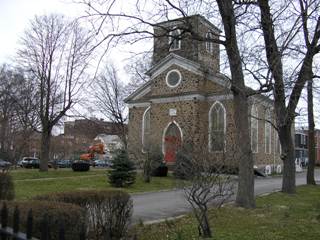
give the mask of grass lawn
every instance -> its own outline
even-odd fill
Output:
[[[49,172],[40,172],[35,169],[13,170],[9,173],[13,176],[14,181],[16,196],[18,200],[31,198],[37,195],[46,194],[52,192],[58,192],[74,190],[105,189],[111,188],[107,180],[106,169],[92,169],[88,172],[74,172],[70,169],[49,170]],[[155,191],[174,188],[176,186],[174,178],[170,176],[165,178],[153,177],[151,183],[148,184],[143,182],[142,176],[138,173],[136,183],[130,187],[121,189],[130,193],[135,192],[140,192]]]
[[[218,240],[309,240],[320,239],[320,186],[302,186],[298,188],[297,194],[291,195],[276,193],[270,195],[257,198],[257,208],[252,210],[247,210],[230,206],[223,207],[216,212],[212,210],[210,213],[210,222],[215,236],[211,239]],[[187,239],[185,240],[199,239],[198,234],[197,225],[191,215],[180,219],[152,225],[138,226],[134,229],[138,234],[138,240],[178,240]]]

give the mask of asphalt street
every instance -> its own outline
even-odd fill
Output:
[[[133,223],[136,223],[140,221],[146,222],[150,222],[175,217],[190,212],[190,208],[184,197],[182,190],[176,189],[172,190],[157,192],[152,192],[137,194],[132,194],[134,210],[133,217]],[[281,189],[282,177],[269,177],[265,178],[257,177],[255,180],[255,195],[259,195],[272,192],[277,191]],[[296,173],[296,185],[301,185],[306,184],[306,172]],[[315,173],[316,179],[318,181],[320,181],[320,169],[317,169]]]

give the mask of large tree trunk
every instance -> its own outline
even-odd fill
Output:
[[[307,177],[307,184],[314,185],[316,185],[314,174],[315,164],[315,156],[316,158],[315,151],[315,127],[313,109],[313,83],[312,79],[309,79],[307,85],[308,105],[308,156],[309,162],[308,160]]]
[[[282,191],[288,193],[295,193],[295,163],[294,158],[295,160],[295,155],[293,139],[291,128],[291,125],[287,124],[280,127],[279,128],[279,139],[281,144],[282,150],[282,152],[281,157],[283,161],[283,176],[282,187]]]
[[[51,130],[46,128],[44,128],[41,135],[41,146],[40,163],[40,171],[48,171],[49,154],[50,150],[51,132]]]
[[[236,147],[237,151],[236,155],[239,162],[239,180],[237,193],[236,200],[237,205],[244,207],[249,208],[255,207],[254,192],[254,183],[253,156],[252,156],[249,126],[248,116],[249,116],[248,108],[248,104],[247,97],[239,95],[234,95],[234,111],[235,117],[236,139]]]
[[[238,190],[236,200],[236,204],[242,207],[249,208],[255,207],[254,190],[254,181],[253,158],[251,149],[249,124],[248,117],[249,117],[248,110],[248,101],[243,72],[241,58],[237,42],[236,31],[236,23],[232,0],[217,0],[224,27],[226,39],[225,41],[225,45],[229,61],[232,79],[231,80],[231,88],[234,98],[233,102],[235,122],[235,138],[236,154],[235,152],[236,159],[239,163],[239,175]]]

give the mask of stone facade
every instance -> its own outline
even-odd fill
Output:
[[[128,148],[132,157],[137,159],[144,157],[144,143],[161,149],[169,164],[174,163],[168,154],[170,130],[174,132],[175,140],[179,140],[179,144],[175,143],[177,148],[181,148],[181,145],[204,148],[208,158],[215,159],[224,153],[229,165],[237,165],[237,160],[232,157],[235,147],[233,142],[234,136],[233,98],[227,77],[219,73],[219,46],[214,44],[214,50],[210,54],[206,49],[206,42],[193,40],[188,36],[181,36],[180,49],[170,50],[169,37],[165,32],[166,28],[183,28],[183,24],[190,23],[194,26],[194,30],[197,34],[204,35],[208,32],[218,33],[220,31],[201,16],[196,15],[187,19],[182,19],[161,23],[155,27],[155,35],[160,37],[154,40],[153,67],[147,72],[150,76],[150,81],[128,97],[126,101],[129,107],[128,140]],[[262,96],[253,96],[251,102],[258,107],[258,151],[254,155],[255,163],[259,168],[268,165],[281,165],[277,143],[276,133],[271,126],[271,151],[266,151],[265,140],[265,114],[267,110],[272,111],[272,101]],[[224,119],[222,125],[224,141],[222,151],[211,151],[212,144],[210,139],[214,139],[212,127],[214,120],[213,114],[216,104],[221,111],[219,119]],[[179,81],[173,86],[167,83],[172,71],[180,73]]]

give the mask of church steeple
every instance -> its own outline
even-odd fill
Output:
[[[219,44],[206,40],[219,38],[220,30],[202,16],[198,15],[192,16],[159,23],[154,28],[154,32],[155,36],[154,41],[153,60],[153,64],[156,64],[168,55],[168,54],[173,53],[195,62],[200,63],[203,68],[215,72],[219,72]],[[192,36],[190,29],[192,30],[194,36],[198,36],[198,39]]]

